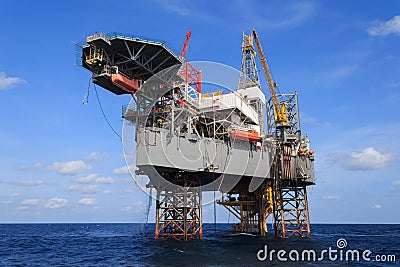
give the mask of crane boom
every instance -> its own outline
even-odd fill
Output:
[[[285,104],[280,102],[277,95],[276,90],[277,86],[275,82],[273,80],[269,66],[258,36],[258,34],[254,28],[253,29],[253,33],[254,39],[256,43],[257,50],[259,54],[261,64],[267,83],[268,88],[271,95],[271,98],[273,102],[275,118],[275,122],[281,125],[287,125],[288,123],[288,119],[286,113]]]
[[[186,35],[186,37],[182,48],[180,53],[180,57],[185,58],[189,43],[192,31],[190,29]]]

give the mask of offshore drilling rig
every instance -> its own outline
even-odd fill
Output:
[[[272,217],[275,236],[284,238],[293,236],[306,237],[311,235],[306,186],[315,185],[314,168],[314,154],[308,138],[301,133],[297,94],[277,94],[277,85],[274,81],[257,32],[253,29],[252,35],[242,35],[242,60],[238,85],[233,91],[217,90],[213,92],[203,92],[202,72],[185,59],[191,34],[189,30],[179,56],[175,54],[162,43],[139,38],[98,33],[87,37],[86,44],[82,45],[82,66],[90,71],[94,83],[118,95],[129,93],[132,97],[130,104],[122,107],[123,124],[131,125],[135,135],[136,159],[134,175],[146,175],[149,180],[147,187],[156,190],[156,211],[155,238],[190,239],[202,239],[202,192],[219,190],[224,196],[216,202],[229,210],[240,222],[233,227],[234,231],[264,235],[268,232],[266,220]],[[257,50],[270,96],[268,102],[262,90],[256,61]]]

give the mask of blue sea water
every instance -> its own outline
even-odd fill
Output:
[[[154,224],[145,225],[141,224],[0,224],[0,266],[305,266],[389,266],[400,265],[400,225],[346,225],[312,224],[312,237],[307,239],[294,238],[290,239],[283,239],[275,238],[272,232],[265,237],[255,236],[233,235],[230,224],[217,224],[215,233],[213,224],[204,224],[203,230],[204,236],[203,241],[190,241],[154,240]],[[345,253],[347,249],[363,251],[370,250],[369,262],[364,261],[347,260],[338,258],[341,250]],[[268,254],[272,250],[285,250],[288,261],[284,262],[277,259],[274,253],[272,260],[261,261],[257,259],[257,252],[265,249],[266,244]],[[314,250],[317,254],[317,260],[294,261],[288,259],[288,253],[292,250],[298,250],[300,254],[304,250]],[[318,260],[321,251],[330,247],[337,250],[338,260],[331,261],[326,254],[322,262]],[[383,256],[394,255],[397,261],[385,262],[376,261],[376,255]],[[337,249],[337,239],[345,239],[347,247]],[[265,255],[263,250],[260,255]]]

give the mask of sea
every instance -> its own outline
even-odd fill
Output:
[[[77,224],[0,224],[0,266],[393,266],[400,265],[400,225],[364,224],[315,224],[311,226],[312,234],[310,238],[293,238],[287,239],[275,238],[273,231],[264,236],[245,235],[232,233],[232,224],[203,224],[203,240],[186,241],[154,240],[154,224],[131,223]]]

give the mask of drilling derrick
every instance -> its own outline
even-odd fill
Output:
[[[250,35],[245,35],[243,32],[242,47],[242,60],[238,85],[238,89],[245,89],[251,87],[256,86],[260,87],[260,83],[256,63],[256,54],[253,43],[253,37]]]

